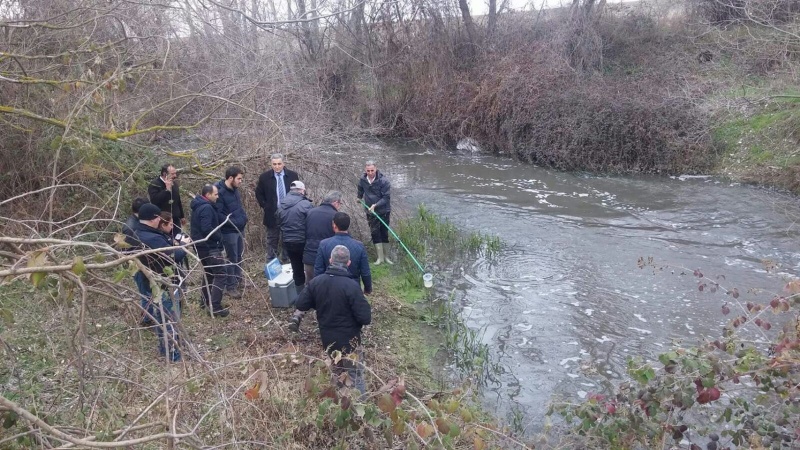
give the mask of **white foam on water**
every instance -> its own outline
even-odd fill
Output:
[[[572,357],[570,358],[566,358],[561,360],[559,364],[559,365],[567,367],[566,366],[567,364],[571,362],[576,362],[580,361],[581,358],[579,357]]]
[[[647,335],[652,334],[652,331],[649,330],[632,327],[628,327],[628,329],[636,331]]]
[[[642,317],[641,314],[634,314],[634,318],[635,317],[641,321],[646,323],[648,321]]]
[[[596,341],[600,343],[602,343],[612,341],[612,339],[608,338],[608,337],[604,335],[600,338],[595,338]]]
[[[576,394],[577,394],[579,398],[584,399],[587,395],[588,393],[582,390],[578,390]]]
[[[585,313],[588,316],[592,316],[593,312],[593,310],[591,309],[587,309],[586,308]]]
[[[519,323],[515,325],[515,327],[523,331],[528,331],[532,329],[533,327],[533,325],[528,323]]]
[[[579,377],[579,375],[570,373],[568,373],[567,376],[574,379]]]

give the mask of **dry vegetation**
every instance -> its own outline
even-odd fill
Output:
[[[486,150],[561,169],[613,172],[688,173],[712,170],[723,154],[721,171],[736,177],[798,189],[797,110],[798,1],[790,0],[695,0],[681,7],[658,1],[630,9],[613,9],[603,0],[574,0],[567,9],[513,13],[495,1],[487,17],[473,18],[465,1],[312,1],[228,0],[147,2],[91,0],[15,0],[0,2],[0,305],[1,448],[224,447],[361,448],[524,446],[496,431],[471,403],[472,389],[434,395],[419,377],[406,378],[407,396],[388,383],[405,373],[426,374],[415,349],[431,346],[414,339],[415,319],[387,295],[376,295],[375,305],[383,320],[369,332],[370,396],[364,403],[330,392],[311,323],[300,340],[284,333],[284,316],[269,308],[261,281],[254,281],[246,298],[234,304],[232,318],[214,323],[191,304],[183,324],[190,361],[174,366],[156,358],[154,336],[138,328],[129,275],[135,263],[109,246],[134,196],[140,195],[160,164],[168,160],[179,166],[184,193],[192,192],[233,163],[245,166],[250,182],[267,166],[266,155],[281,150],[319,196],[326,189],[352,190],[353,169],[320,157],[322,149],[346,152],[360,136],[394,135],[452,145],[462,138],[473,138]],[[258,278],[264,236],[250,188],[244,199],[251,217],[247,253],[253,281]],[[383,351],[396,343],[406,351]],[[385,400],[394,392],[402,402]]]

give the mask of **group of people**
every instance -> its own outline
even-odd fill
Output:
[[[214,317],[226,317],[230,311],[222,303],[223,295],[240,298],[244,287],[241,264],[244,247],[244,232],[248,221],[239,190],[245,173],[237,166],[228,168],[223,179],[213,184],[205,184],[191,202],[190,234],[185,236],[186,219],[181,201],[177,171],[173,165],[164,165],[160,174],[148,187],[148,199],[138,197],[133,203],[131,216],[122,229],[130,249],[165,249],[158,252],[145,252],[139,259],[158,280],[140,270],[134,277],[145,313],[144,323],[157,329],[160,352],[174,361],[181,360],[177,335],[173,326],[180,316],[181,289],[171,291],[167,286],[180,285],[181,279],[174,279],[187,255],[182,247],[193,246],[204,270],[201,305]],[[298,332],[305,311],[316,310],[323,347],[329,352],[353,353],[360,342],[362,327],[371,322],[371,310],[365,296],[372,292],[371,272],[365,246],[349,235],[351,217],[341,210],[343,195],[338,191],[328,192],[316,208],[306,194],[306,186],[297,173],[286,168],[282,154],[273,154],[270,159],[271,169],[260,175],[254,192],[262,210],[267,239],[266,261],[282,256],[289,259],[298,296],[289,329]],[[378,257],[374,264],[390,263],[386,249],[391,208],[389,180],[379,171],[373,161],[368,161],[357,188],[357,204],[366,210],[372,238]],[[348,371],[363,393],[363,379],[355,364],[340,369]]]

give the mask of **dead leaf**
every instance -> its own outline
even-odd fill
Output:
[[[256,382],[256,384],[251,388],[245,391],[245,397],[249,400],[254,400],[260,397],[261,382]]]

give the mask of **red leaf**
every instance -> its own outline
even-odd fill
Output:
[[[255,400],[255,399],[259,398],[260,394],[259,393],[261,385],[261,383],[260,382],[256,382],[256,384],[251,388],[245,391],[245,397],[249,400]]]
[[[606,406],[606,410],[608,414],[615,414],[616,412],[616,407],[614,403],[610,402],[609,402],[604,406]]]
[[[722,312],[724,315],[728,315],[730,312],[730,307],[729,309],[727,302],[726,304],[722,306]]]
[[[709,397],[710,401],[714,401],[719,399],[721,394],[718,388],[716,387],[712,387],[707,390],[709,393]]]

